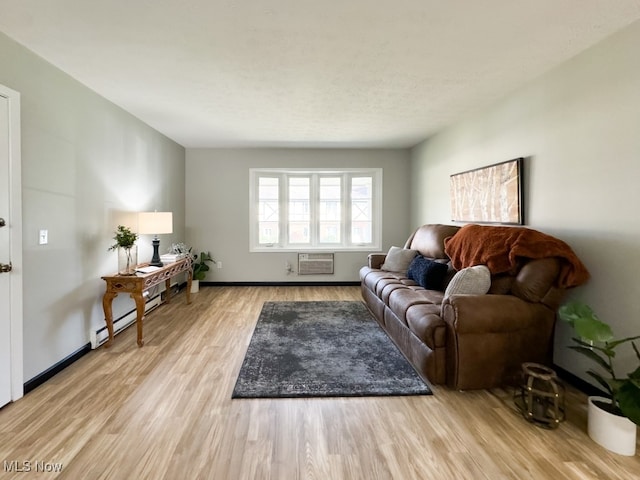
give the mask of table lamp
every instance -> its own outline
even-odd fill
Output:
[[[172,212],[140,212],[138,219],[138,233],[143,234],[153,234],[154,236],[152,243],[154,249],[152,258],[150,264],[148,265],[161,267],[163,264],[160,259],[159,250],[159,246],[160,242],[158,238],[158,234],[168,234],[173,233]]]

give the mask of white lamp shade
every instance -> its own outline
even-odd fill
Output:
[[[143,234],[169,234],[173,232],[172,212],[140,212],[138,218],[138,233]]]

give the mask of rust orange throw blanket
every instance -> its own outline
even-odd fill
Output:
[[[567,244],[559,239],[532,229],[517,227],[490,226],[470,224],[464,226],[453,236],[445,240],[445,251],[451,260],[453,267],[457,270],[471,266],[482,264],[487,266],[492,274],[516,271],[518,258],[537,259],[551,257],[558,257],[562,259],[562,268],[559,278],[559,286],[565,288],[577,286],[586,282],[590,276],[586,268]]]

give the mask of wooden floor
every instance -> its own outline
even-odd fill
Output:
[[[136,347],[134,327],[117,336],[112,348],[95,350],[17,402],[0,409],[0,478],[123,479],[368,479],[640,479],[640,458],[614,455],[594,444],[586,434],[586,398],[570,389],[567,421],[556,430],[548,431],[526,423],[514,408],[511,390],[461,392],[435,387],[433,396],[318,399],[273,399],[231,400],[232,390],[263,301],[361,300],[358,287],[204,287],[187,307],[183,293],[147,316],[144,346]],[[36,468],[54,470],[59,463],[62,472],[34,473]],[[29,474],[16,472],[16,467],[32,469]]]

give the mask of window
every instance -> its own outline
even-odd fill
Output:
[[[305,170],[277,169],[250,169],[251,193],[250,223],[251,235],[251,251],[314,250],[367,250],[380,248],[381,228],[381,197],[382,169]]]
[[[279,234],[279,218],[280,213],[278,200],[279,196],[279,178],[261,177],[259,180],[259,188],[258,186],[259,197],[258,201],[259,207],[258,219],[260,236],[259,241],[260,244],[273,244],[278,242]]]

